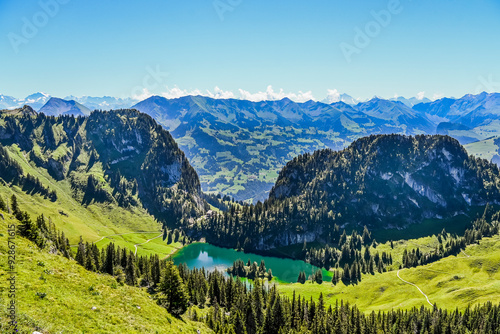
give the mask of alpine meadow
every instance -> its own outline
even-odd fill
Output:
[[[36,334],[67,333],[358,334],[491,334],[500,332],[500,49],[498,41],[500,7],[495,0],[445,2],[392,0],[292,2],[236,1],[98,1],[28,0],[22,3],[9,0],[0,2],[1,59],[0,72],[0,332]]]

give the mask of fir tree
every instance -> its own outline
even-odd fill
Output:
[[[12,213],[20,222],[23,218],[23,216],[18,204],[17,197],[14,195],[12,195],[11,198],[11,202],[10,206],[11,206]]]
[[[0,210],[3,211],[7,211],[7,206],[5,202],[1,196],[0,197]]]
[[[176,316],[179,316],[187,310],[188,302],[189,297],[182,279],[179,274],[178,268],[170,260],[166,264],[158,290],[160,292],[159,303],[164,307],[172,314]]]
[[[80,240],[78,245],[77,252],[75,259],[80,265],[85,267],[87,262],[86,257],[86,252],[82,237],[83,236],[80,236]]]

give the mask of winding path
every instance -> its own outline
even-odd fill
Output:
[[[138,254],[137,253],[137,246],[145,244],[153,240],[163,236],[163,231],[161,234],[153,238],[149,239],[145,242],[144,243],[136,244],[134,245],[135,249],[134,255]]]
[[[415,287],[419,290],[421,294],[425,296],[426,299],[429,304],[429,305],[434,306],[429,300],[428,296],[416,285],[401,278],[399,274],[401,270],[398,270],[397,275],[400,280]]]
[[[93,243],[95,244],[103,240],[103,239],[115,236],[119,236],[131,234],[148,234],[155,233],[158,231],[150,231],[146,232],[131,232],[125,233],[115,234],[104,236],[100,239],[96,241],[92,242]],[[70,245],[70,247],[75,247],[79,245],[77,244],[75,245]],[[153,239],[151,239],[146,242],[148,242]],[[139,245],[141,244],[136,244]],[[155,238],[157,238],[156,236]],[[162,234],[163,236],[163,233]]]

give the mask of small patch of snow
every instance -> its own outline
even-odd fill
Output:
[[[444,148],[443,147],[442,152],[445,156],[448,161],[451,161],[452,156],[450,152],[449,152]]]
[[[384,180],[388,180],[392,178],[393,176],[393,174],[389,172],[390,173],[385,173],[381,175],[381,178]]]
[[[462,196],[469,206],[471,205],[471,199],[467,194],[463,193],[462,192]]]
[[[418,208],[419,206],[418,202],[414,199],[413,198],[409,198],[409,200],[413,202]]]
[[[450,173],[452,177],[453,177],[456,182],[456,183],[460,183],[464,173],[462,172],[464,171],[456,168],[451,167],[453,168],[450,169]]]
[[[126,160],[130,158],[130,156],[124,156],[126,157],[122,157],[118,159],[114,160],[110,162],[110,165],[113,165],[119,162]]]

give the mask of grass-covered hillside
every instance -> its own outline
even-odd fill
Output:
[[[197,329],[204,333],[211,333],[202,323],[194,323],[186,318],[182,319],[174,317],[156,303],[145,289],[117,284],[116,279],[108,275],[89,272],[75,262],[60,255],[49,254],[46,250],[41,250],[33,243],[17,235],[16,240],[17,293],[18,320],[20,333],[31,333],[36,330],[42,333],[197,333]],[[6,226],[18,223],[15,218],[2,211],[3,219],[0,215],[0,279],[2,288],[6,287],[7,271],[8,235]],[[0,300],[0,332],[6,332],[6,313],[8,298],[6,289],[2,289]]]
[[[491,137],[481,141],[479,141],[465,145],[465,147],[469,153],[479,157],[494,162],[492,163],[500,164],[500,137]]]
[[[424,296],[416,287],[402,281],[401,279],[416,285],[427,295],[431,303],[445,309],[464,309],[469,305],[481,304],[490,301],[495,304],[500,302],[500,236],[496,235],[489,238],[485,238],[476,244],[471,245],[455,256],[450,256],[430,264],[408,269],[398,270],[404,250],[411,251],[418,248],[423,252],[433,251],[439,244],[437,236],[394,242],[392,249],[389,242],[370,249],[371,252],[391,252],[394,261],[388,272],[371,274],[364,274],[362,280],[356,284],[345,285],[342,281],[335,285],[330,282],[319,284],[309,281],[304,284],[280,284],[279,291],[291,297],[294,290],[307,298],[317,299],[322,292],[326,304],[334,305],[342,300],[354,304],[361,310],[365,312],[378,311],[386,311],[394,309],[409,309],[422,306],[431,307]]]

